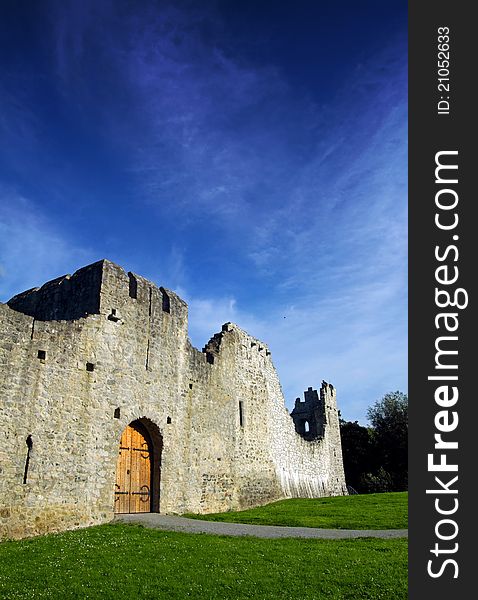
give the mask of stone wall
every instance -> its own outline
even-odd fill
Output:
[[[326,409],[324,438],[307,441],[297,434],[285,403],[268,347],[233,324],[225,324],[201,352],[191,346],[187,332],[187,306],[177,295],[107,261],[100,261],[75,273],[19,295],[0,308],[0,537],[20,537],[109,521],[113,515],[116,460],[122,431],[131,422],[140,418],[154,429],[156,438],[162,442],[161,465],[153,508],[162,512],[213,512],[254,506],[285,497],[314,497],[346,493],[334,388],[324,383],[319,393]]]
[[[39,320],[73,320],[98,312],[103,270],[103,260],[78,270],[73,276],[68,274],[46,283],[40,288],[34,288],[13,297],[8,303],[10,307],[25,314],[32,316]]]

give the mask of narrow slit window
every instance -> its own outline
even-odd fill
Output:
[[[30,456],[33,445],[32,435],[31,434],[27,436],[26,440],[27,450],[27,454],[25,463],[23,480],[23,484],[27,484],[28,474],[29,464],[30,460]]]
[[[129,282],[129,294],[130,298],[137,299],[137,280],[135,276],[130,272],[128,272]]]
[[[171,313],[170,312],[170,298],[165,289],[161,287],[160,289],[162,296],[162,308],[163,312]]]
[[[304,423],[304,429],[305,433],[308,433],[310,430],[309,422],[306,420]]]
[[[239,401],[239,418],[240,426],[243,427],[244,427],[244,416],[243,401]]]

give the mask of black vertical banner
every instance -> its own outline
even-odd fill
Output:
[[[478,445],[477,395],[472,386],[472,373],[478,371],[478,354],[475,348],[476,326],[476,270],[478,226],[473,217],[477,204],[478,167],[473,164],[477,154],[472,140],[477,134],[475,89],[478,27],[472,13],[473,3],[460,0],[426,2],[415,0],[409,3],[409,312],[409,434],[409,596],[412,600],[425,598],[457,600],[476,596],[475,577],[478,573],[474,558],[477,533],[476,495],[472,488],[478,477],[473,464]]]

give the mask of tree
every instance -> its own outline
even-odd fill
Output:
[[[344,467],[346,482],[360,493],[366,493],[407,490],[408,484],[408,396],[398,391],[389,393],[369,407],[367,411],[370,427],[361,426],[358,422],[348,422],[340,418],[340,426]]]
[[[343,460],[346,483],[360,493],[369,491],[369,486],[362,483],[362,479],[365,473],[368,473],[374,470],[375,464],[374,458],[372,433],[370,429],[360,425],[357,421],[350,422],[340,419],[340,428]]]
[[[374,493],[389,492],[392,490],[393,484],[390,474],[386,472],[384,468],[380,466],[377,471],[369,472],[362,474],[360,481],[360,489],[361,493]]]
[[[372,426],[373,434],[373,442],[380,464],[385,472],[390,476],[392,491],[406,490],[408,486],[408,396],[402,392],[396,391],[387,394],[367,410],[367,416]]]

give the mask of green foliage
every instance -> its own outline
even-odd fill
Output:
[[[375,469],[376,457],[374,450],[373,437],[370,429],[359,425],[357,421],[353,422],[348,422],[341,420],[340,424],[342,451],[344,467],[347,485],[352,486],[353,489],[359,492],[367,492],[371,490],[367,487],[364,487],[362,480],[363,474],[371,472]],[[373,491],[383,491],[378,489]]]
[[[369,472],[362,475],[360,479],[360,488],[365,493],[383,493],[393,488],[393,484],[392,479],[389,473],[381,466],[376,473],[371,473]]]
[[[206,600],[352,600],[407,599],[407,539],[304,540],[300,539],[281,539],[271,540],[165,532],[118,524],[101,526],[21,541],[0,543],[0,596],[2,600],[61,599],[141,600],[146,599],[182,600],[186,598]]]
[[[373,426],[374,443],[378,457],[380,456],[382,469],[389,474],[391,481],[391,491],[407,490],[408,484],[408,396],[398,391],[384,395],[382,400],[378,401],[368,409],[367,416]]]
[[[214,521],[246,523],[251,524],[293,526],[345,529],[402,529],[407,528],[408,516],[408,495],[405,491],[401,493],[375,494],[357,495],[315,499],[293,499],[283,500],[260,507],[243,511],[210,514],[206,515],[184,515],[192,518]]]
[[[340,420],[340,424],[345,475],[347,484],[359,492],[364,493],[395,491],[402,491],[408,488],[408,396],[398,391],[386,394],[383,398],[368,408],[367,415],[372,427],[362,427],[357,421],[353,423]]]

